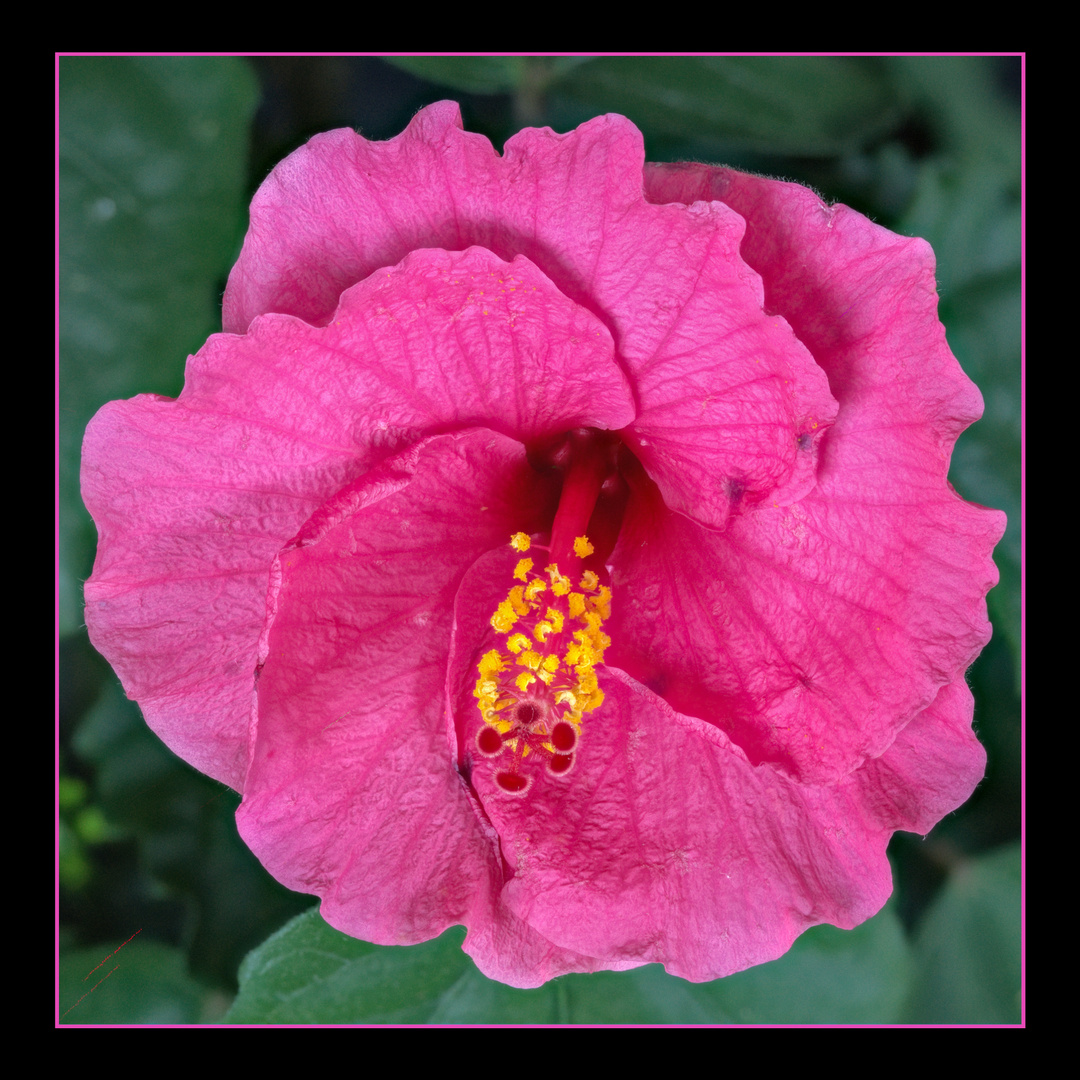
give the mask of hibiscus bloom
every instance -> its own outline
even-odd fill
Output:
[[[318,895],[329,924],[377,944],[415,944],[464,923],[467,949],[485,975],[526,988],[568,971],[621,970],[656,961],[687,980],[709,980],[779,956],[811,924],[853,927],[878,911],[892,890],[885,845],[897,828],[924,833],[969,796],[985,769],[963,673],[990,635],[984,604],[1004,516],[961,501],[945,479],[955,437],[981,414],[981,398],[949,352],[936,312],[933,254],[923,241],[899,237],[801,187],[705,166],[645,165],[641,135],[623,116],[603,116],[565,135],[526,129],[496,154],[487,139],[463,132],[456,105],[425,108],[398,138],[375,144],[346,129],[314,138],[276,168],[253,199],[250,229],[224,298],[224,329],[190,359],[179,399],[144,396],[104,407],[86,431],[82,491],[101,535],[85,611],[90,634],[154,729],[179,756],[242,792],[239,831],[271,872],[288,887]]]

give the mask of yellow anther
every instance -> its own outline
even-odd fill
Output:
[[[538,578],[529,582],[525,587],[525,597],[529,602],[534,602],[539,595],[547,590],[547,584],[542,580]]]
[[[578,659],[574,662],[576,666],[584,665],[590,666],[596,662],[601,658],[585,631],[577,631],[574,636],[578,643],[579,647]]]
[[[598,685],[596,673],[591,667],[583,670],[580,666],[577,670],[579,677],[579,690],[586,695],[594,694],[598,690]]]
[[[552,586],[552,590],[556,596],[565,596],[570,592],[571,586],[569,578],[560,574],[557,564],[551,564],[544,569],[549,575]]]
[[[496,650],[489,650],[481,659],[478,666],[481,677],[487,676],[501,672],[504,668],[504,660],[500,653]]]
[[[573,550],[577,556],[583,558],[594,553],[595,549],[586,536],[581,536],[574,539]]]
[[[568,770],[567,743],[561,736],[557,747],[550,734],[559,722],[571,723],[580,737],[583,714],[596,710],[604,700],[596,671],[611,640],[601,629],[611,610],[611,588],[602,585],[594,571],[583,572],[576,590],[554,562],[539,571],[531,558],[520,558],[513,569],[514,583],[490,620],[493,627],[507,637],[502,651],[493,648],[479,657],[474,695],[485,722],[503,737],[502,746],[488,735],[479,735],[477,744],[484,757],[494,757],[508,749],[518,764],[532,752],[542,750],[553,757],[548,769],[555,775],[562,775]],[[588,537],[577,537],[573,549],[579,559],[595,553]],[[528,534],[518,533],[510,540],[513,548],[524,553],[531,548]],[[510,773],[515,773],[518,765],[510,763]],[[522,789],[503,785],[508,792]],[[574,639],[565,644],[559,635]]]
[[[494,629],[501,633],[505,633],[509,631],[516,621],[517,617],[509,600],[500,603],[496,612],[491,618],[491,624]]]
[[[529,603],[527,603],[523,595],[525,590],[522,586],[515,586],[510,591],[508,595],[508,600],[511,605],[518,616],[524,616],[529,614],[531,610]]]
[[[599,595],[594,602],[596,609],[604,620],[610,618],[611,612],[611,599],[612,595],[610,587],[606,586],[599,586]]]

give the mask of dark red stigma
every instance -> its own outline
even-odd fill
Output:
[[[569,722],[561,721],[555,724],[551,734],[551,743],[557,753],[562,754],[570,753],[577,741],[577,734],[575,729]]]
[[[531,779],[516,772],[501,772],[496,775],[496,783],[504,790],[513,794],[523,794],[528,787]]]
[[[486,725],[477,733],[476,742],[477,747],[482,754],[489,757],[496,756],[502,752],[503,746],[503,740],[498,731],[493,727]]]

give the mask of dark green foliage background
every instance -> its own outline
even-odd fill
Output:
[[[60,58],[60,452],[59,1017],[63,1024],[153,1023],[1018,1023],[1021,1018],[1020,916],[1020,92],[1020,58],[608,57],[460,57]],[[187,768],[151,735],[105,662],[89,646],[82,623],[81,582],[90,574],[96,534],[78,496],[79,445],[86,422],[105,401],[144,392],[179,393],[185,359],[220,325],[220,295],[246,226],[246,203],[271,166],[315,132],[349,125],[378,140],[398,134],[419,107],[446,96],[461,101],[466,127],[501,143],[523,125],[548,125],[563,131],[603,111],[623,112],[644,131],[649,159],[712,161],[808,183],[829,200],[846,202],[897,232],[926,236],[937,253],[942,316],[954,352],[985,394],[987,415],[958,442],[950,478],[964,497],[1008,511],[1010,527],[997,552],[1002,584],[989,595],[995,638],[968,675],[976,696],[976,727],[991,756],[986,780],[967,804],[924,839],[899,833],[890,849],[898,886],[880,916],[852,932],[815,927],[782,959],[712,984],[689,985],[654,966],[627,973],[567,977],[530,992],[484,980],[460,949],[461,929],[414,949],[381,948],[347,938],[323,924],[308,898],[289,893],[269,878],[235,835],[236,794]]]

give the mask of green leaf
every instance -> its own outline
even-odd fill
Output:
[[[428,56],[406,57],[395,56],[384,58],[390,63],[422,79],[468,93],[496,94],[514,91],[524,79],[529,58],[517,56]]]
[[[908,991],[911,968],[909,955],[900,924],[889,907],[851,932],[824,925],[808,930],[782,958],[699,988],[699,998],[707,998],[716,1021],[751,1024],[884,1024],[896,1022]]]
[[[897,226],[901,233],[920,236],[929,241],[936,255],[939,293],[947,299],[968,285],[1000,276],[1019,275],[1021,251],[1021,228],[1019,194],[1019,174],[1008,171],[990,159],[971,157],[953,163],[925,162],[919,170],[914,200]]]
[[[1019,845],[1010,845],[988,855],[962,863],[924,917],[914,944],[916,971],[905,1019],[913,1023],[1019,1024],[1021,1017],[1021,855]]]
[[[455,928],[431,942],[411,947],[380,947],[348,937],[328,926],[314,909],[299,916],[247,956],[239,970],[240,991],[226,1019],[233,1023],[316,1023],[331,1024],[425,1023],[437,1008],[440,998],[465,976],[471,963],[460,949],[464,934]]]
[[[411,947],[380,947],[361,942],[331,929],[314,909],[298,917],[249,955],[240,969],[240,992],[226,1020],[233,1023],[355,1023],[644,1024],[891,1022],[907,992],[908,958],[899,925],[888,910],[852,932],[819,926],[803,935],[784,958],[715,983],[696,985],[668,975],[656,964],[628,972],[564,976],[534,990],[518,990],[484,978],[461,950],[464,932],[456,927],[434,941]]]
[[[1021,158],[1021,129],[1018,103],[1000,90],[1002,64],[1014,63],[1017,58],[974,56],[895,56],[883,60],[902,96],[925,117],[932,129],[931,136],[946,156],[980,158],[1001,167],[1018,178]]]
[[[1003,631],[1012,648],[1015,685],[1020,686],[1021,616],[1021,304],[1019,272],[975,282],[942,302],[942,316],[949,328],[948,340],[962,366],[982,390],[985,406],[984,417],[961,434],[953,454],[950,479],[963,497],[1006,512],[1009,526],[993,555],[1001,575],[999,584],[989,593],[988,601],[995,626]]]
[[[78,465],[82,433],[89,418],[105,401],[141,392],[178,393],[185,360],[219,324],[219,290],[242,230],[249,122],[256,100],[256,83],[246,63],[229,57],[62,57],[59,62],[59,190],[61,627],[66,634],[81,624],[81,582],[89,573],[94,547],[93,528],[78,496]]]
[[[573,67],[552,88],[595,111],[623,112],[648,135],[719,140],[746,150],[813,156],[828,156],[862,144],[892,127],[900,118],[899,104],[885,67],[871,58],[686,56],[680,57],[601,57]]]
[[[112,876],[121,872],[114,859],[98,867],[97,891],[124,888],[123,911],[153,912],[155,905],[167,901],[183,909],[185,941],[192,970],[206,980],[228,986],[244,956],[273,927],[310,904],[310,898],[290,893],[272,879],[237,835],[234,816],[239,797],[223,785],[197,773],[168,750],[146,726],[136,705],[125,698],[117,680],[110,680],[78,728],[72,744],[81,761],[94,767],[94,792],[109,825],[122,832],[136,844],[138,875],[132,880]]]
[[[59,964],[59,1008],[61,1024],[188,1024],[214,1018],[221,1013],[216,997],[187,974],[183,954],[175,948],[133,934],[127,941],[72,951],[62,957]]]
[[[920,163],[913,198],[897,225],[898,231],[927,238],[936,254],[942,319],[948,328],[948,340],[962,366],[984,393],[984,418],[962,434],[954,453],[950,478],[963,497],[1007,512],[1009,526],[994,555],[1002,580],[987,598],[996,628],[1003,631],[1012,649],[1016,686],[1020,680],[1020,575],[1021,314],[1020,113],[1014,104],[995,91],[993,60],[979,57],[897,57],[888,62],[902,91],[932,124],[938,148],[935,156]]]

